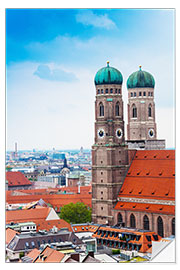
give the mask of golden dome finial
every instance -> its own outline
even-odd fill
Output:
[[[109,68],[109,61],[107,61],[107,65]]]
[[[139,65],[139,66],[140,71],[142,66],[140,65]]]

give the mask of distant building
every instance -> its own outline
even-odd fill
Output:
[[[6,172],[6,179],[8,182],[8,190],[16,190],[20,189],[18,190],[27,189],[31,189],[32,183],[22,174],[24,173],[18,172],[14,172],[8,171],[10,172]]]

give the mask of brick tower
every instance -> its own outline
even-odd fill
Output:
[[[127,81],[128,95],[128,114],[127,137],[127,141],[129,148],[133,148],[158,149],[165,149],[165,140],[157,140],[157,129],[155,119],[155,113],[154,92],[155,80],[151,74],[141,69],[141,66],[139,66],[139,71],[132,73],[129,77]]]
[[[118,192],[123,183],[124,178],[128,165],[128,151],[125,145],[124,130],[123,108],[122,91],[122,85],[123,79],[121,73],[116,69],[109,66],[109,62],[107,62],[107,67],[102,68],[96,73],[95,80],[96,91],[95,112],[95,142],[92,148],[92,220],[94,223],[107,224],[113,225],[113,216],[112,211],[114,204],[117,200]]]

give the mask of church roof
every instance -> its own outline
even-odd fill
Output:
[[[150,88],[154,88],[155,84],[155,81],[153,77],[150,73],[143,70],[141,70],[141,65],[139,70],[135,72],[130,75],[127,81],[127,88],[146,88],[146,87]]]
[[[131,204],[130,202],[127,204],[130,198],[136,199],[136,200],[140,199],[157,200],[164,201],[175,201],[175,150],[137,150],[134,158],[126,176],[123,184],[119,193],[118,198],[124,200],[117,203],[115,209],[123,209],[128,208],[134,210],[136,209],[147,210],[146,207],[150,204],[142,203],[141,205],[138,203]],[[174,206],[166,205],[161,211],[157,208],[161,206],[155,204],[148,210],[160,211],[171,212],[171,213],[175,211]],[[125,203],[122,201],[126,201],[125,197],[128,200]],[[119,206],[124,203],[122,207]],[[135,208],[132,207],[136,204]]]

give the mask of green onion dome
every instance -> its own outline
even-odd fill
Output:
[[[112,84],[122,84],[123,80],[123,78],[121,72],[115,68],[109,66],[109,62],[107,62],[107,66],[102,68],[96,73],[94,81],[95,85]]]
[[[141,70],[141,66],[139,66],[139,70],[135,72],[130,75],[127,81],[127,86],[128,90],[130,88],[154,88],[155,84],[155,81],[153,77],[150,73]]]

